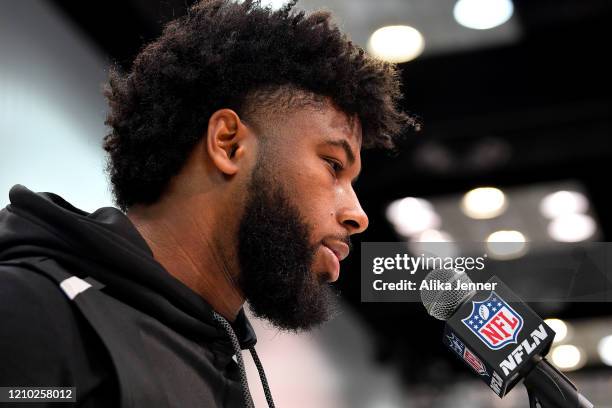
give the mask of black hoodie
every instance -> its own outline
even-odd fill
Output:
[[[231,325],[213,310],[206,301],[167,272],[154,258],[148,245],[127,217],[117,208],[104,207],[90,214],[76,208],[57,195],[50,193],[35,193],[17,184],[9,191],[10,204],[0,212],[0,315],[3,321],[0,336],[0,386],[57,386],[76,387],[77,407],[237,407],[252,406],[240,349],[249,349],[260,372],[269,405],[273,405],[261,365],[254,350],[256,336],[242,309]],[[64,404],[50,403],[53,408]]]

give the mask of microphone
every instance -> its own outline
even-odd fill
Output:
[[[555,333],[540,317],[498,278],[494,276],[485,283],[474,284],[466,274],[447,269],[432,270],[424,279],[427,283],[420,292],[422,302],[429,315],[446,322],[442,341],[461,359],[502,399],[522,378],[527,391],[531,408],[592,408],[593,404],[584,397],[570,380],[547,361],[545,357],[550,349]]]

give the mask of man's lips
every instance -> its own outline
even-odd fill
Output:
[[[339,278],[340,270],[340,262],[338,257],[335,253],[330,247],[326,245],[322,245],[322,249],[325,255],[324,257],[326,265],[326,272],[328,273],[328,277],[327,282],[335,282]]]
[[[329,248],[335,255],[338,259],[338,261],[342,261],[348,256],[349,252],[349,247],[346,243],[338,241],[328,241],[323,243],[323,245]]]
[[[340,262],[348,256],[350,248],[347,244],[341,241],[337,240],[327,240],[322,243],[323,250],[326,254],[327,264],[327,272],[329,273],[329,277],[328,282],[335,282],[339,278],[340,270]]]

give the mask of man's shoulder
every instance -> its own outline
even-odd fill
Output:
[[[0,261],[0,281],[5,285],[9,285],[14,290],[24,291],[28,292],[35,291],[52,292],[53,287],[57,291],[56,285],[48,278],[31,267],[29,263],[25,262],[6,262]]]
[[[24,265],[7,264],[0,262],[0,309],[4,318],[3,325],[12,324],[18,326],[26,322],[17,319],[28,318],[28,326],[37,321],[46,321],[63,320],[72,316],[73,312],[67,298],[55,282],[40,273],[33,270]]]
[[[7,265],[0,262],[0,314],[3,319],[3,338],[11,338],[25,346],[36,346],[40,349],[47,349],[51,352],[62,353],[67,343],[73,341],[72,337],[79,336],[83,322],[67,297],[57,284],[47,277],[25,266],[17,265]],[[1,341],[0,353],[4,354],[7,347],[6,341]]]
[[[45,276],[30,269],[26,266],[7,265],[0,262],[0,315],[3,319],[0,340],[0,360],[4,362],[0,375],[0,385],[36,384],[47,385],[73,385],[78,382],[89,383],[99,383],[105,375],[100,368],[104,366],[99,359],[102,345],[92,329],[75,309],[67,297],[55,282]],[[100,369],[93,365],[99,365]]]

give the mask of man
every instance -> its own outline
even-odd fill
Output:
[[[257,365],[270,407],[273,400],[254,348],[255,336],[242,310],[246,300],[254,314],[285,330],[306,330],[331,318],[335,299],[329,284],[339,278],[340,262],[349,254],[350,236],[367,229],[368,221],[352,186],[361,169],[361,147],[393,147],[393,139],[412,119],[396,109],[400,89],[394,66],[369,58],[333,25],[327,12],[308,14],[292,11],[293,2],[277,12],[260,7],[258,3],[211,0],[195,4],[185,16],[167,25],[161,37],[143,49],[126,75],[114,68],[105,94],[110,104],[104,148],[109,154],[108,170],[119,209],[107,207],[90,214],[77,209],[53,193],[34,193],[19,184],[10,191],[11,204],[0,213],[0,311],[4,321],[0,345],[0,386],[74,386],[79,407],[233,407],[252,406],[240,350],[249,349]]]

